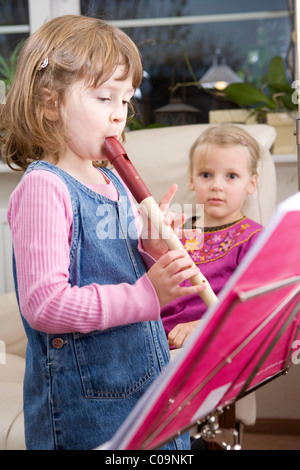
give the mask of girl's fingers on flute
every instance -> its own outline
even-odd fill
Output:
[[[191,265],[192,265],[192,263],[191,259],[187,253],[184,249],[174,249],[176,250],[171,250],[166,253],[163,255],[161,257],[157,262],[158,263],[164,268],[170,268],[169,270],[173,271],[173,274],[180,269],[181,263],[184,262],[186,263],[186,266]],[[184,258],[184,261],[180,261],[183,260]]]
[[[178,297],[190,296],[188,295],[198,294],[202,292],[206,289],[206,284],[197,284],[199,285],[182,286],[178,286],[178,293],[177,291]]]
[[[175,286],[170,278],[163,276],[158,276],[152,272],[150,277],[150,269],[148,272],[148,276],[156,292],[159,302],[161,308],[176,299],[180,297],[186,296],[194,294],[198,294],[204,290],[205,286],[201,285],[197,286],[184,287]]]
[[[176,218],[174,216],[173,227],[173,228],[177,235],[178,235],[178,232],[182,230],[182,228],[184,225],[187,219],[187,217],[185,213],[182,213],[181,215]]]
[[[175,215],[175,213],[170,211],[171,212],[167,212],[164,217],[164,223],[168,225],[172,226],[172,228],[174,227]]]
[[[181,284],[182,282],[195,276],[198,274],[199,274],[199,270],[197,267],[193,266],[191,267],[183,267],[181,268],[182,270],[178,272],[174,272],[174,284],[177,285]]]
[[[172,200],[178,188],[178,185],[174,184],[173,183],[161,200],[159,204],[159,206],[163,214],[166,214]]]
[[[188,256],[183,250],[172,250],[160,258],[148,271],[148,277],[152,284],[156,292],[161,307],[176,299],[180,296],[174,275],[177,271],[187,266]]]

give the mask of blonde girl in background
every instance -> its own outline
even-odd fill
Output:
[[[262,226],[244,215],[243,206],[246,198],[251,197],[257,187],[257,167],[260,156],[260,149],[256,140],[243,128],[233,124],[226,124],[218,126],[213,126],[204,131],[191,147],[190,154],[190,189],[195,192],[197,203],[204,205],[204,221],[200,221],[200,225],[204,226],[204,232],[202,236],[181,240],[194,261],[208,281],[217,296],[240,262],[256,240],[262,230]],[[161,315],[170,348],[180,348],[198,324],[206,309],[205,305],[197,295],[192,295],[183,299],[175,300],[162,309]],[[198,220],[193,220],[189,222],[196,225]],[[185,281],[182,285],[187,285],[189,281]]]

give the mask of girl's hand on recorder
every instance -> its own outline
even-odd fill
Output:
[[[144,250],[156,260],[157,260],[164,254],[168,252],[168,247],[164,240],[161,237],[156,229],[151,223],[150,219],[146,216],[141,209],[140,214],[143,220],[143,227],[141,235],[141,239]],[[182,230],[183,226],[186,220],[186,215],[183,213],[176,218],[174,212],[168,212],[171,202],[178,188],[177,184],[173,184],[164,196],[159,204],[161,210],[165,217],[164,222],[168,225],[170,225],[180,240],[184,236],[188,238],[193,235],[201,233],[201,230]]]
[[[197,294],[205,289],[205,285],[185,286],[179,286],[183,281],[196,275],[200,272],[197,267],[193,266],[193,262],[186,252],[182,250],[172,250],[163,255],[149,270],[147,274],[157,294],[161,307],[169,303],[177,298],[193,294]]]

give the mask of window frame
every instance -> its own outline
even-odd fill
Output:
[[[261,19],[283,18],[289,16],[288,10],[282,10],[278,11],[266,11],[238,13],[202,15],[175,17],[149,18],[141,19],[114,20],[109,22],[121,28],[157,26],[182,25],[236,21],[245,21]],[[43,24],[52,18],[65,14],[81,14],[81,9],[80,0],[28,0],[29,16],[29,24],[19,25],[10,25],[8,26],[0,25],[0,34],[29,33],[31,34]]]

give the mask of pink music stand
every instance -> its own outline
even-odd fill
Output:
[[[145,394],[110,442],[98,449],[130,450],[145,449],[157,449],[177,435],[189,429],[195,422],[202,423],[217,410],[221,410],[249,392],[287,371],[293,362],[295,342],[300,335],[300,248],[299,244],[300,224],[300,193],[298,193],[279,205],[272,219],[219,296],[219,302],[208,310],[203,320],[185,346]]]

